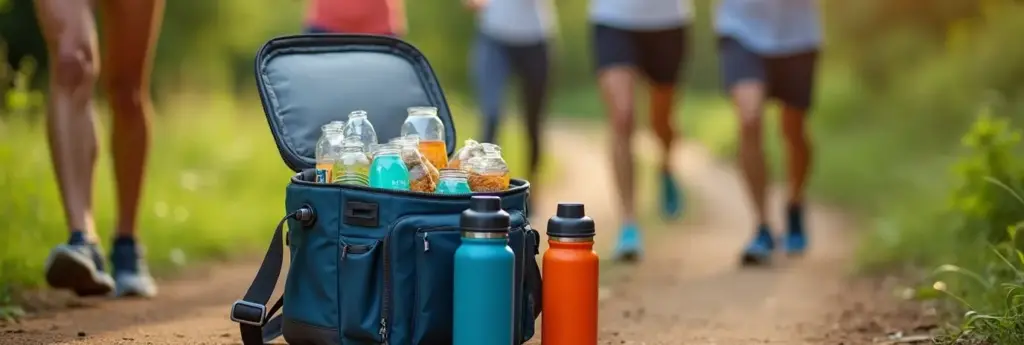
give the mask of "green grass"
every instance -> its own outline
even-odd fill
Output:
[[[148,164],[143,200],[139,210],[140,236],[146,247],[147,259],[156,274],[166,274],[188,265],[212,259],[224,259],[264,248],[275,222],[283,215],[284,191],[291,172],[282,163],[257,101],[218,98],[213,100],[182,99],[162,108],[153,126],[154,137]],[[12,289],[36,288],[43,285],[43,263],[51,247],[66,240],[67,229],[48,153],[44,124],[37,118],[14,117],[0,122],[0,220],[0,303]],[[114,189],[107,139],[109,132],[107,117],[101,115],[101,153],[95,180],[95,215],[98,231],[108,247],[115,220]],[[514,120],[503,127],[503,152],[515,176],[521,176],[526,163],[519,127]],[[478,127],[475,112],[455,98],[452,105],[460,140],[477,135]]]

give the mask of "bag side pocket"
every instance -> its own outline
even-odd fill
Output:
[[[349,344],[379,343],[383,342],[381,300],[383,288],[382,246],[379,240],[342,237],[341,242],[338,282],[340,299],[339,312],[342,343]]]
[[[293,222],[289,224],[291,241],[290,267],[288,271],[283,295],[286,302],[283,307],[283,315],[289,319],[309,325],[337,330],[338,320],[339,289],[338,284],[338,259],[339,251],[337,232],[333,233],[327,228],[320,226],[306,229]]]
[[[420,230],[416,235],[416,276],[415,307],[413,319],[412,345],[452,344],[452,318],[454,267],[454,255],[461,242],[461,234],[458,227],[442,227]]]

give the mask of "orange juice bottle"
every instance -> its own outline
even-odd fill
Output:
[[[445,128],[443,123],[438,116],[436,107],[423,106],[421,107],[411,107],[407,109],[408,115],[401,129],[401,136],[406,137],[412,135],[417,136],[419,140],[419,152],[438,169],[446,168],[448,164],[448,153],[446,143]]]
[[[549,248],[543,256],[543,293],[542,344],[557,345],[592,345],[597,343],[599,257],[593,250],[595,230],[594,221],[585,215],[583,203],[559,203],[556,215],[548,221]]]

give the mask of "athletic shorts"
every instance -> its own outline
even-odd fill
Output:
[[[791,55],[775,57],[767,57],[756,53],[745,47],[736,39],[729,37],[720,37],[718,46],[721,72],[726,94],[731,93],[731,89],[738,83],[744,81],[761,81],[765,84],[767,97],[782,102],[787,106],[803,110],[809,109],[812,103],[816,66],[818,54],[817,50]]]
[[[597,73],[612,66],[633,66],[643,73],[652,83],[662,85],[675,85],[687,56],[688,38],[686,27],[681,27],[652,31],[627,30],[599,24],[593,24],[593,46]]]

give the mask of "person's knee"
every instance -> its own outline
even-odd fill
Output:
[[[53,62],[53,70],[56,86],[63,88],[72,89],[88,88],[93,86],[97,79],[99,74],[99,68],[96,59],[87,42],[81,42],[69,40],[59,46],[58,50],[54,55],[56,61]]]

